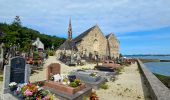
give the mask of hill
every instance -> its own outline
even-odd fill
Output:
[[[3,42],[5,43],[5,45],[7,48],[11,46],[12,45],[14,45],[19,44],[20,46],[20,50],[25,51],[29,50],[29,48],[32,42],[32,40],[35,40],[38,36],[43,43],[44,43],[45,49],[50,48],[51,48],[53,44],[55,48],[55,49],[59,47],[65,40],[65,38],[62,38],[54,36],[46,35],[47,34],[42,34],[39,32],[33,29],[22,26],[21,23],[19,16],[16,16],[16,18],[14,20],[11,24],[1,23],[0,24],[0,29],[4,34],[0,36],[0,43]]]

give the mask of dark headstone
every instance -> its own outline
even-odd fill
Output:
[[[25,79],[25,68],[26,62],[24,58],[20,57],[16,57],[12,59],[11,60],[11,69],[10,78],[10,82],[23,83],[24,83]]]
[[[70,82],[74,82],[75,78],[76,80],[76,75],[68,75],[68,78]]]

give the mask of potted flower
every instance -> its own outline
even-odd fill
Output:
[[[66,78],[64,78],[62,83],[65,85],[69,83],[69,80]]]
[[[15,82],[11,82],[9,85],[11,91],[13,91],[17,89],[17,83]]]
[[[77,87],[81,85],[81,81],[79,79],[75,79],[74,82],[70,82],[69,86],[73,87]]]

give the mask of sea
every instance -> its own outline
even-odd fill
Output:
[[[144,63],[144,64],[151,72],[163,75],[168,76],[170,76],[170,62],[147,62],[149,63]],[[140,58],[151,59],[155,59],[166,60],[170,60],[170,56],[140,56],[134,55],[136,56],[125,56],[128,57]]]

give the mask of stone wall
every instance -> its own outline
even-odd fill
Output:
[[[103,56],[106,55],[107,40],[106,39],[102,32],[101,32],[99,28],[95,28],[89,32],[88,35],[85,36],[81,42],[77,43],[77,45],[78,51],[82,51],[86,50],[87,54],[88,56],[90,52],[94,55],[96,53],[93,51],[97,51],[99,56]]]
[[[151,96],[153,100],[170,100],[170,90],[156,77],[152,72],[148,70],[144,64],[138,59],[138,66],[144,76],[145,79],[150,92]]]
[[[110,56],[113,57],[114,55],[115,59],[117,57],[119,57],[119,43],[116,38],[112,35],[108,38],[108,41],[110,49]]]

